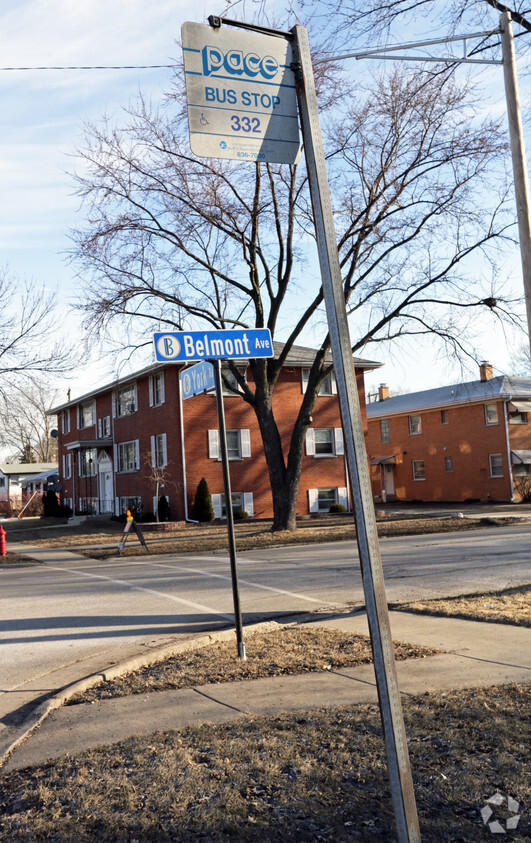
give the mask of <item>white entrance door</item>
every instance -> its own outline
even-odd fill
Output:
[[[391,495],[395,495],[394,475],[393,468],[393,464],[389,463],[383,464],[384,476],[384,488],[387,498]]]
[[[100,513],[112,513],[113,509],[113,494],[112,471],[104,471],[100,473]]]

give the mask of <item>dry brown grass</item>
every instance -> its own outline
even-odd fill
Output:
[[[135,739],[35,768],[0,776],[0,840],[33,843],[145,842],[246,841],[382,841],[396,841],[378,707],[367,705],[278,716],[245,718],[220,726],[207,725]],[[479,812],[489,797],[499,790],[520,801],[522,814],[518,829],[505,838],[519,843],[530,838],[529,779],[526,770],[529,742],[529,686],[515,685],[426,695],[405,700],[404,709],[422,837],[425,843],[492,840],[493,836],[484,826]]]
[[[234,642],[218,642],[194,652],[188,652],[148,666],[119,678],[104,682],[71,699],[70,704],[90,702],[96,699],[104,699],[161,690],[190,687],[201,685],[334,669],[372,663],[371,643],[367,637],[337,630],[298,626],[271,632],[250,634],[245,637],[247,662],[236,658]],[[398,660],[426,657],[440,652],[431,648],[395,642],[395,655]]]
[[[465,595],[442,599],[415,601],[404,604],[393,604],[391,608],[410,612],[468,619],[491,622],[516,624],[520,626],[531,627],[531,584],[501,590],[472,595]]]

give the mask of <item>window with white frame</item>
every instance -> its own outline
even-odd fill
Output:
[[[323,380],[319,388],[318,395],[320,396],[333,395],[337,394],[337,387],[334,373],[330,372]],[[302,376],[301,384],[302,392],[306,393],[310,370],[309,368],[303,368],[301,371],[301,378]]]
[[[344,454],[343,433],[341,428],[308,428],[306,435],[306,452],[308,456],[321,457],[337,456]]]
[[[528,424],[528,416],[527,412],[523,411],[515,411],[513,412],[509,411],[509,416],[508,416],[510,424]]]
[[[120,503],[120,513],[125,514],[129,510],[134,517],[139,517],[142,513],[142,498],[139,496],[129,496],[125,497],[120,497],[119,501]]]
[[[79,477],[93,477],[96,475],[97,463],[97,458],[96,449],[92,448],[85,448],[80,451],[79,458]]]
[[[118,471],[122,473],[136,471],[139,467],[139,444],[137,439],[132,441],[124,442],[118,444]]]
[[[94,417],[94,401],[91,400],[78,405],[78,429],[83,429],[94,425],[95,418]]]
[[[63,455],[62,459],[63,471],[63,479],[67,480],[72,477],[72,453],[67,453]]]
[[[329,488],[312,489],[308,489],[308,501],[310,513],[329,512],[331,505],[338,503],[348,509],[348,504],[347,491],[346,487],[327,487]]]
[[[165,433],[151,437],[152,465],[157,468],[163,468],[167,466],[167,438]]]
[[[409,431],[410,435],[417,435],[422,433],[421,416],[419,415],[409,415]]]
[[[98,419],[98,438],[109,438],[111,435],[111,420],[110,416],[106,416]]]
[[[70,433],[70,409],[68,408],[62,411],[62,434],[66,434]]]
[[[117,417],[123,417],[131,415],[137,411],[137,388],[136,383],[124,386],[117,390],[116,395],[116,413]]]
[[[498,454],[489,454],[489,461],[490,475],[492,478],[503,477],[503,465],[502,456],[499,452]]]
[[[412,460],[413,478],[415,480],[425,480],[425,467],[424,460]]]
[[[484,404],[485,422],[486,425],[493,425],[498,424],[498,414],[497,405],[494,403]]]
[[[164,371],[157,372],[150,376],[149,381],[149,400],[150,406],[159,406],[165,402],[165,390]]]
[[[389,419],[380,419],[380,425],[381,443],[390,443],[390,434]]]
[[[251,456],[250,434],[250,429],[242,429],[238,430],[227,430],[227,442],[228,458],[234,460],[248,458]],[[219,434],[217,429],[208,430],[208,448],[209,458],[214,459],[221,459],[221,452]]]
[[[240,510],[245,511],[250,517],[254,516],[253,492],[231,492],[232,510],[234,514]],[[211,498],[215,518],[225,518],[227,514],[226,509],[226,498],[224,493],[219,494],[212,494]]]

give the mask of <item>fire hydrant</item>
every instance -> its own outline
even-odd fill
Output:
[[[0,556],[5,556],[6,554],[6,533],[4,529],[0,525]]]

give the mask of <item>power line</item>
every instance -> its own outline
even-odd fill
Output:
[[[0,71],[60,71],[83,70],[109,70],[154,69],[171,69],[176,67],[176,64],[169,64],[167,65],[145,65],[123,66],[10,66],[0,67]]]

